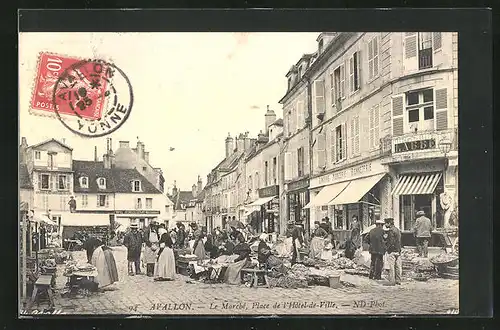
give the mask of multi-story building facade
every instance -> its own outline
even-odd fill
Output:
[[[22,161],[19,165],[19,179],[20,197],[19,201],[20,201],[21,210],[26,212],[30,210],[33,206],[34,196],[34,189],[32,181],[26,165]]]
[[[246,157],[245,172],[247,179],[248,195],[247,208],[250,214],[250,220],[248,221],[257,232],[267,232],[271,233],[279,230],[280,225],[279,221],[280,207],[279,179],[280,180],[279,170],[280,156],[283,143],[283,119],[276,119],[275,112],[268,107],[265,117],[265,131],[260,133],[255,144]]]
[[[320,34],[317,57],[304,74],[311,92],[310,97],[311,129],[310,144],[312,152],[310,188],[311,202],[305,207],[311,210],[310,222],[328,215],[337,229],[348,230],[352,216],[357,216],[365,227],[373,223],[376,218],[390,216],[396,218],[396,225],[405,230],[412,226],[416,210],[424,210],[438,228],[444,226],[440,200],[445,198],[457,201],[457,128],[458,124],[457,87],[457,33],[340,33],[336,34]]]
[[[286,76],[288,80],[288,87],[284,97],[279,101],[283,106],[283,118],[284,128],[283,132],[284,142],[283,152],[279,153],[283,156],[283,179],[280,183],[280,189],[282,193],[280,210],[282,210],[280,219],[282,232],[286,229],[285,225],[289,219],[293,221],[301,219],[305,219],[304,223],[306,232],[310,231],[309,220],[309,209],[304,208],[309,202],[310,146],[310,132],[311,114],[309,113],[310,95],[310,86],[304,76],[304,74],[316,57],[317,53],[312,54],[305,54],[300,59],[289,71]]]
[[[225,157],[207,176],[207,184],[205,188],[205,197],[203,205],[205,221],[206,226],[210,230],[216,227],[225,227],[228,221],[234,217],[241,220],[241,215],[243,211],[242,203],[237,203],[237,193],[244,189],[242,182],[243,177],[242,160],[247,151],[251,148],[256,139],[250,138],[247,132],[234,138],[229,135],[225,140]]]
[[[196,184],[193,184],[191,191],[182,191],[176,187],[175,181],[172,193],[169,197],[173,203],[172,228],[178,222],[184,223],[187,226],[194,222],[202,226],[205,225],[202,212],[204,195],[202,180],[200,176],[198,176],[198,180]]]
[[[46,215],[60,224],[63,216],[69,212],[69,207],[68,203],[72,195],[73,187],[72,149],[63,142],[53,139],[47,140],[29,147],[26,140],[23,136],[20,150],[22,163],[26,168],[33,185],[33,196],[31,205],[29,207],[33,210],[35,214]]]

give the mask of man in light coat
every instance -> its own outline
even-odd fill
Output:
[[[420,257],[428,258],[428,243],[431,238],[432,228],[432,224],[430,219],[426,217],[424,211],[421,210],[416,213],[417,218],[414,225],[413,232],[416,239],[416,243],[418,251]]]

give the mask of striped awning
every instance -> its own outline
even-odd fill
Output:
[[[401,175],[398,180],[396,185],[392,192],[393,195],[415,195],[432,194],[441,178],[442,174],[441,172],[437,172],[433,173],[429,173]]]

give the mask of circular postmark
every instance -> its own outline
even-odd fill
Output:
[[[54,86],[52,98],[56,116],[66,128],[78,135],[86,137],[102,137],[115,131],[123,125],[130,115],[133,104],[133,92],[129,79],[123,71],[114,64],[99,59],[90,59],[77,62],[67,67],[58,78]]]

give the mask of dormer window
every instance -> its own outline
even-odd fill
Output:
[[[141,190],[141,181],[137,180],[133,180],[135,181],[132,181],[132,188],[133,192],[141,192],[142,188]]]
[[[99,189],[106,189],[106,179],[104,178],[99,178],[98,177],[97,182]]]
[[[84,176],[82,178],[81,176],[79,180],[80,182],[80,187],[83,188],[88,188],[88,177]]]

